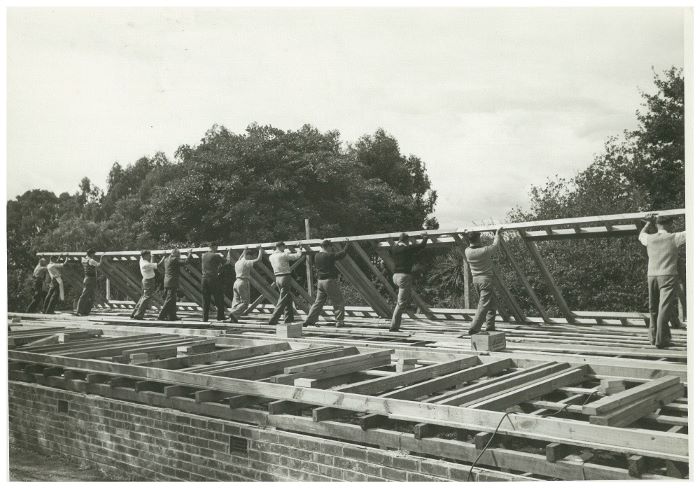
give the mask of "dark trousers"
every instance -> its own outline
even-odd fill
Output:
[[[142,280],[142,295],[136,305],[133,313],[132,317],[136,319],[142,319],[152,299],[155,294],[155,278],[148,279]]]
[[[310,325],[316,323],[328,298],[330,299],[334,309],[334,314],[337,325],[344,325],[345,304],[343,296],[336,279],[318,279],[317,295],[316,299],[310,310],[305,323]]]
[[[203,321],[208,321],[211,302],[211,297],[213,294],[215,305],[217,309],[217,320],[222,321],[225,319],[225,310],[223,289],[219,277],[203,277],[202,282],[203,310]]]
[[[649,305],[650,320],[649,329],[649,335],[650,343],[660,348],[665,346],[670,342],[671,338],[669,323],[675,320],[677,316],[677,286],[678,276],[674,275],[666,275],[662,276],[648,276]]]
[[[89,315],[90,312],[94,303],[96,288],[96,277],[92,277],[86,276],[83,281],[83,289],[77,305],[77,313],[81,315]]]
[[[493,283],[491,277],[485,276],[475,276],[473,280],[473,285],[479,297],[478,307],[471,324],[470,331],[479,332],[483,323],[486,322],[486,330],[495,330],[496,306]]]
[[[292,279],[290,275],[285,275],[281,276],[276,276],[276,283],[279,293],[279,298],[268,324],[273,325],[277,323],[283,312],[285,315],[284,323],[290,323],[294,321],[294,310],[293,301],[291,293],[291,281]]]
[[[53,314],[57,304],[60,300],[60,285],[56,279],[52,279],[48,292],[44,301],[43,308],[44,313]]]
[[[170,320],[172,321],[177,320],[177,288],[165,288],[164,298],[164,302],[159,314],[158,320]]]
[[[42,303],[44,299],[43,280],[35,277],[33,285],[33,295],[32,300],[25,310],[26,313],[33,313],[36,308],[41,308]]]

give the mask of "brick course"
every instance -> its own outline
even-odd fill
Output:
[[[84,466],[92,466],[120,479],[143,480],[235,481],[434,481],[464,480],[467,468],[463,465],[309,436],[217,419],[38,385],[9,381],[10,443],[42,452],[57,453],[72,458]],[[230,449],[230,435],[245,439],[236,448]],[[68,412],[58,412],[58,400],[68,402]]]

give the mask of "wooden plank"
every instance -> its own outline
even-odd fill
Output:
[[[367,254],[357,242],[351,242],[351,246],[355,253],[368,268],[384,287],[384,288],[394,301],[397,299],[397,294],[394,288],[384,275],[372,262],[370,258]]]
[[[501,419],[502,413],[444,405],[431,405],[427,409],[424,404],[411,401],[373,397],[351,393],[315,389],[167,370],[133,365],[115,364],[102,361],[54,356],[12,350],[7,352],[10,360],[88,371],[94,373],[110,373],[133,378],[204,388],[212,388],[237,394],[261,395],[267,398],[296,401],[309,404],[384,415],[401,420],[432,423],[449,427],[493,432]],[[521,414],[509,414],[509,422],[500,423],[500,432],[515,436],[570,444],[655,457],[688,462],[688,447],[687,436],[655,431],[620,429],[619,435],[611,435],[610,427],[600,426],[561,419],[535,417]]]
[[[386,398],[409,399],[414,399],[464,383],[473,381],[483,376],[496,374],[512,366],[512,362],[507,359],[502,359],[461,370],[453,373],[434,378],[408,386],[392,391],[381,396]]]
[[[167,369],[178,369],[205,363],[209,363],[217,361],[227,361],[259,356],[268,353],[289,350],[290,348],[289,344],[285,342],[276,342],[278,343],[267,344],[242,348],[227,348],[207,353],[197,354],[184,357],[172,358],[150,361],[141,365],[146,366]]]
[[[313,362],[300,365],[286,367],[284,370],[285,373],[296,373],[300,374],[305,373],[315,373],[320,371],[324,371],[335,366],[341,366],[350,362],[363,361],[377,357],[381,357],[390,356],[393,350],[381,350],[368,353],[358,354],[356,348],[354,348],[354,353],[345,357]]]
[[[309,373],[301,373],[302,377],[294,380],[294,385],[311,388],[318,388],[326,379],[361,371],[389,365],[391,361],[390,355],[384,355],[371,358],[360,362],[355,361],[333,367],[326,370]]]
[[[577,366],[569,369],[557,374],[538,380],[530,382],[503,393],[499,393],[488,399],[469,402],[462,405],[477,408],[497,410],[502,410],[506,408],[544,395],[550,393],[563,386],[581,383],[584,379],[584,374],[588,368],[581,366]]]
[[[386,318],[391,316],[393,309],[389,304],[377,291],[374,285],[359,268],[350,256],[346,255],[342,260],[336,261],[336,266],[345,278],[349,281],[365,300],[380,317]]]
[[[530,322],[518,304],[517,301],[510,291],[506,286],[499,269],[494,267],[493,272],[494,283],[506,305],[518,322],[522,323],[526,323]],[[504,320],[508,319],[502,314]]]
[[[615,409],[634,402],[655,393],[680,383],[679,378],[674,376],[666,376],[661,378],[647,382],[635,387],[613,395],[601,399],[583,406],[583,413],[587,415],[594,415],[598,416],[610,412]]]
[[[589,421],[594,424],[618,427],[624,427],[631,424],[635,421],[652,413],[659,408],[681,396],[685,393],[685,386],[677,384],[659,391],[649,396],[623,406],[605,415],[595,415],[590,417]]]
[[[559,363],[545,363],[545,364],[512,373],[460,389],[455,392],[449,392],[436,398],[432,398],[428,401],[441,405],[461,405],[480,398],[491,393],[498,392],[510,387],[521,385],[526,382],[536,379],[544,377],[567,368],[569,364]]]

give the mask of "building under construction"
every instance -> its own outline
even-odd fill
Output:
[[[461,337],[474,311],[467,295],[464,308],[435,308],[413,291],[415,310],[396,333],[387,329],[397,291],[378,264],[391,270],[388,235],[351,236],[348,255],[336,264],[343,278],[367,303],[346,308],[347,328],[333,327],[331,308],[327,306],[318,327],[301,327],[301,323],[266,325],[277,295],[272,271],[265,259],[255,265],[250,282],[258,294],[239,323],[202,322],[199,257],[205,249],[194,249],[194,262],[181,268],[180,287],[186,298],[179,305],[180,322],[134,321],[128,317],[141,293],[137,251],[109,251],[100,270],[108,280],[90,316],[9,313],[9,426],[12,443],[47,453],[58,453],[105,471],[138,480],[239,481],[376,481],[659,480],[688,478],[689,462],[686,328],[673,329],[673,346],[659,350],[648,343],[645,312],[572,311],[537,248],[540,241],[626,238],[639,232],[640,213],[504,225],[509,240],[500,245],[538,314],[526,313],[504,280],[495,277],[501,311],[496,332]],[[508,246],[516,239],[523,244],[560,313],[552,317]],[[428,231],[428,248],[465,248],[462,231]],[[294,306],[303,319],[313,300],[308,289],[294,282]],[[79,288],[81,275],[66,265],[62,279]],[[246,245],[219,247],[239,254]],[[319,239],[301,242],[318,250]],[[659,213],[684,216],[683,209]],[[464,282],[469,283],[469,268],[464,266]],[[293,267],[305,266],[303,257]],[[275,245],[261,244],[266,252]]]

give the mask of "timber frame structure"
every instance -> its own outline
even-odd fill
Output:
[[[190,302],[179,303],[182,322],[134,321],[125,316],[133,309],[133,301],[101,299],[93,316],[10,314],[9,363],[11,385],[66,391],[259,427],[346,443],[348,452],[369,447],[415,455],[426,464],[443,461],[463,466],[465,470],[500,480],[682,479],[689,477],[687,330],[673,329],[673,346],[662,350],[648,345],[643,313],[571,311],[536,248],[541,240],[618,237],[638,234],[641,214],[620,215],[503,225],[513,238],[522,239],[562,316],[548,315],[505,243],[503,251],[540,315],[527,316],[501,283],[500,293],[505,311],[497,328],[506,334],[506,350],[475,351],[468,338],[460,338],[474,309],[436,309],[414,294],[418,311],[403,322],[401,332],[388,332],[387,321],[395,291],[378,265],[393,266],[386,253],[392,234],[351,237],[350,255],[338,263],[338,269],[369,305],[347,307],[348,327],[338,328],[327,322],[304,329],[302,338],[281,337],[279,328],[265,324],[276,296],[270,268],[258,262],[251,284],[261,293],[239,324],[200,321],[197,266],[188,266],[180,285]],[[111,285],[134,301],[140,294],[136,251],[107,252],[103,270]],[[428,231],[430,247],[464,247],[464,231]],[[295,283],[295,306],[303,316],[312,300],[306,288]],[[324,479],[320,475],[300,472],[284,479]],[[10,420],[11,433],[22,414],[18,406]],[[321,240],[306,240],[301,245],[315,250]],[[657,213],[683,216],[682,209]],[[79,284],[77,272],[63,275]],[[240,252],[245,245],[219,247]],[[496,230],[493,225],[469,230]],[[149,436],[133,433],[146,443]],[[274,244],[261,245],[268,252]],[[134,464],[141,454],[134,451]]]

